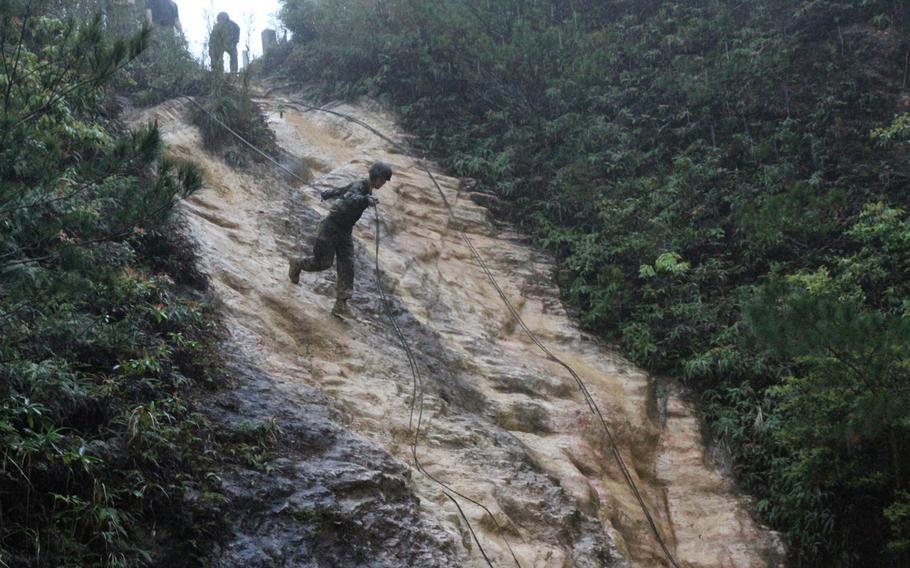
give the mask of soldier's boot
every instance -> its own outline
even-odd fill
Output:
[[[299,284],[299,278],[302,267],[301,262],[297,259],[293,258],[289,260],[289,265],[288,276],[290,281],[294,284]]]
[[[337,299],[331,312],[333,315],[342,319],[353,319],[353,314],[349,310],[347,304],[347,300],[343,299]]]

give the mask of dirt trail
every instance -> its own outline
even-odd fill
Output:
[[[418,450],[425,467],[457,489],[493,509],[523,567],[664,566],[660,550],[570,376],[549,361],[522,334],[450,225],[438,194],[412,157],[400,154],[362,128],[327,114],[294,110],[278,96],[262,99],[281,148],[310,169],[316,188],[336,187],[362,177],[373,160],[388,161],[397,173],[379,193],[383,282],[396,298],[396,317],[416,350],[426,382],[425,435]],[[419,497],[421,521],[447,539],[459,566],[486,566],[454,506],[411,463],[408,433],[412,382],[403,354],[381,312],[373,275],[374,214],[368,210],[357,228],[355,299],[351,308],[359,321],[348,325],[329,316],[334,294],[334,271],[302,275],[300,287],[287,281],[287,255],[308,252],[317,221],[326,212],[312,190],[252,171],[231,169],[202,150],[197,130],[186,123],[186,103],[173,101],[141,113],[137,120],[158,120],[172,153],[192,157],[206,169],[206,189],[184,202],[192,235],[201,247],[202,264],[224,304],[234,346],[277,381],[321,393],[336,419],[356,438],[411,471],[411,490]],[[653,380],[594,338],[579,331],[561,305],[552,277],[553,260],[528,246],[522,236],[494,224],[457,179],[437,175],[458,218],[529,325],[554,352],[578,370],[603,411],[660,527],[681,565],[692,567],[769,567],[782,565],[778,537],[749,518],[748,508],[708,458],[693,409],[673,387],[659,397]],[[463,506],[494,566],[515,566],[497,530],[476,506]],[[335,107],[397,137],[403,137],[391,117],[370,105]]]

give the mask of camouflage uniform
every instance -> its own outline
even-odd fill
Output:
[[[151,18],[151,23],[166,29],[175,29],[178,31],[182,31],[180,23],[178,5],[172,0],[146,0],[146,8]]]
[[[226,13],[220,13],[209,37],[209,51],[213,71],[219,74],[223,73],[223,57],[225,52],[229,53],[230,63],[230,71],[237,74],[238,68],[238,56],[237,47],[240,37],[240,28],[235,22],[231,21]]]
[[[139,29],[139,19],[137,10],[135,0],[107,0],[104,4],[108,30],[114,34],[120,36],[127,36],[135,34]]]
[[[295,284],[299,276],[299,271],[314,272],[326,270],[332,266],[333,261],[337,256],[337,269],[336,298],[343,303],[352,297],[354,276],[353,247],[352,229],[367,207],[374,204],[370,182],[364,179],[344,187],[323,192],[322,199],[334,199],[329,214],[319,225],[312,256],[291,259],[290,277]]]

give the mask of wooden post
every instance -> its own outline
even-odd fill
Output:
[[[266,29],[261,34],[263,54],[267,53],[270,47],[277,43],[277,34],[275,30],[271,29]]]

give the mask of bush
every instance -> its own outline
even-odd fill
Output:
[[[100,17],[88,23],[50,17],[41,3],[2,3],[0,11],[0,91],[5,93],[0,124],[0,544],[0,566],[141,566],[175,554],[184,566],[202,557],[219,523],[210,513],[221,498],[213,471],[217,446],[208,436],[213,427],[194,407],[194,396],[218,383],[220,372],[215,347],[218,335],[213,314],[186,285],[194,283],[191,256],[173,233],[173,204],[200,187],[200,175],[192,165],[163,158],[160,133],[153,125],[119,136],[115,118],[106,113],[105,91],[116,71],[140,54],[149,39],[147,30],[132,38],[112,40],[104,33]]]
[[[248,147],[238,142],[236,138],[227,128],[241,136],[250,143],[265,152],[274,155],[277,151],[274,133],[268,128],[264,114],[258,105],[251,100],[249,92],[248,78],[245,77],[243,85],[239,88],[227,81],[221,81],[215,78],[212,90],[209,95],[199,102],[205,110],[194,107],[192,117],[193,121],[200,129],[204,145],[209,149],[215,151],[230,147],[239,147],[243,152],[251,154],[256,161],[262,160],[260,156],[249,151]]]
[[[127,66],[114,85],[115,91],[128,95],[135,104],[145,106],[157,104],[165,100],[181,96],[194,96],[202,94],[207,91],[204,71],[188,52],[186,40],[168,30],[156,29],[150,38],[148,48]]]

